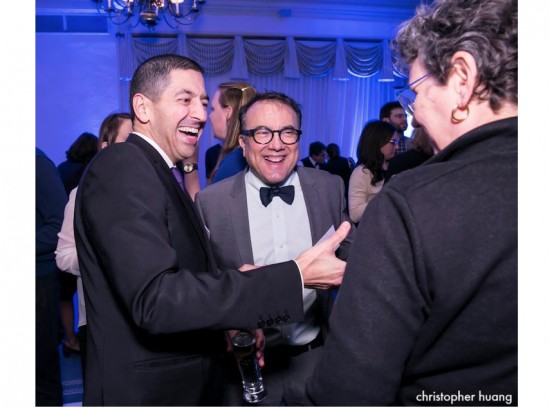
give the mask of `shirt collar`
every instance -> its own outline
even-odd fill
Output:
[[[141,133],[134,131],[132,133],[140,137],[150,144],[157,150],[164,160],[169,167],[170,168],[176,167],[175,166],[175,165],[168,156],[162,149],[154,140],[147,136]]]
[[[262,187],[272,187],[266,184],[262,181],[249,169],[245,175],[245,182],[254,189],[258,191]],[[281,186],[285,186],[292,185],[296,186],[297,172],[293,171],[286,180]]]

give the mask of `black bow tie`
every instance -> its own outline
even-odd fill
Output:
[[[260,198],[262,203],[266,208],[270,203],[274,196],[278,196],[286,203],[290,205],[294,199],[294,188],[293,184],[288,186],[278,187],[260,187]]]

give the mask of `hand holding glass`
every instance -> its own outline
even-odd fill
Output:
[[[231,341],[241,377],[243,386],[243,397],[246,402],[253,403],[257,403],[263,400],[268,393],[264,386],[258,361],[256,354],[256,341],[255,336],[245,331],[241,331],[232,338]]]

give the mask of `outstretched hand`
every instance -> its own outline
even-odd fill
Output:
[[[305,287],[320,289],[327,289],[341,284],[346,263],[335,256],[335,251],[348,234],[351,228],[351,224],[345,220],[330,238],[318,243],[311,248],[301,253],[295,260],[302,274]]]

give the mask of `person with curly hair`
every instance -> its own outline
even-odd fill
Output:
[[[404,107],[429,134],[439,152],[423,164],[394,177],[368,206],[357,232],[341,287],[329,322],[331,329],[319,363],[308,387],[309,396],[316,405],[340,406],[433,405],[487,405],[516,406],[518,402],[518,120],[518,12],[516,0],[437,0],[430,5],[421,4],[415,15],[400,28],[395,41],[395,50],[402,61],[409,66],[409,88],[413,94],[398,96]]]

